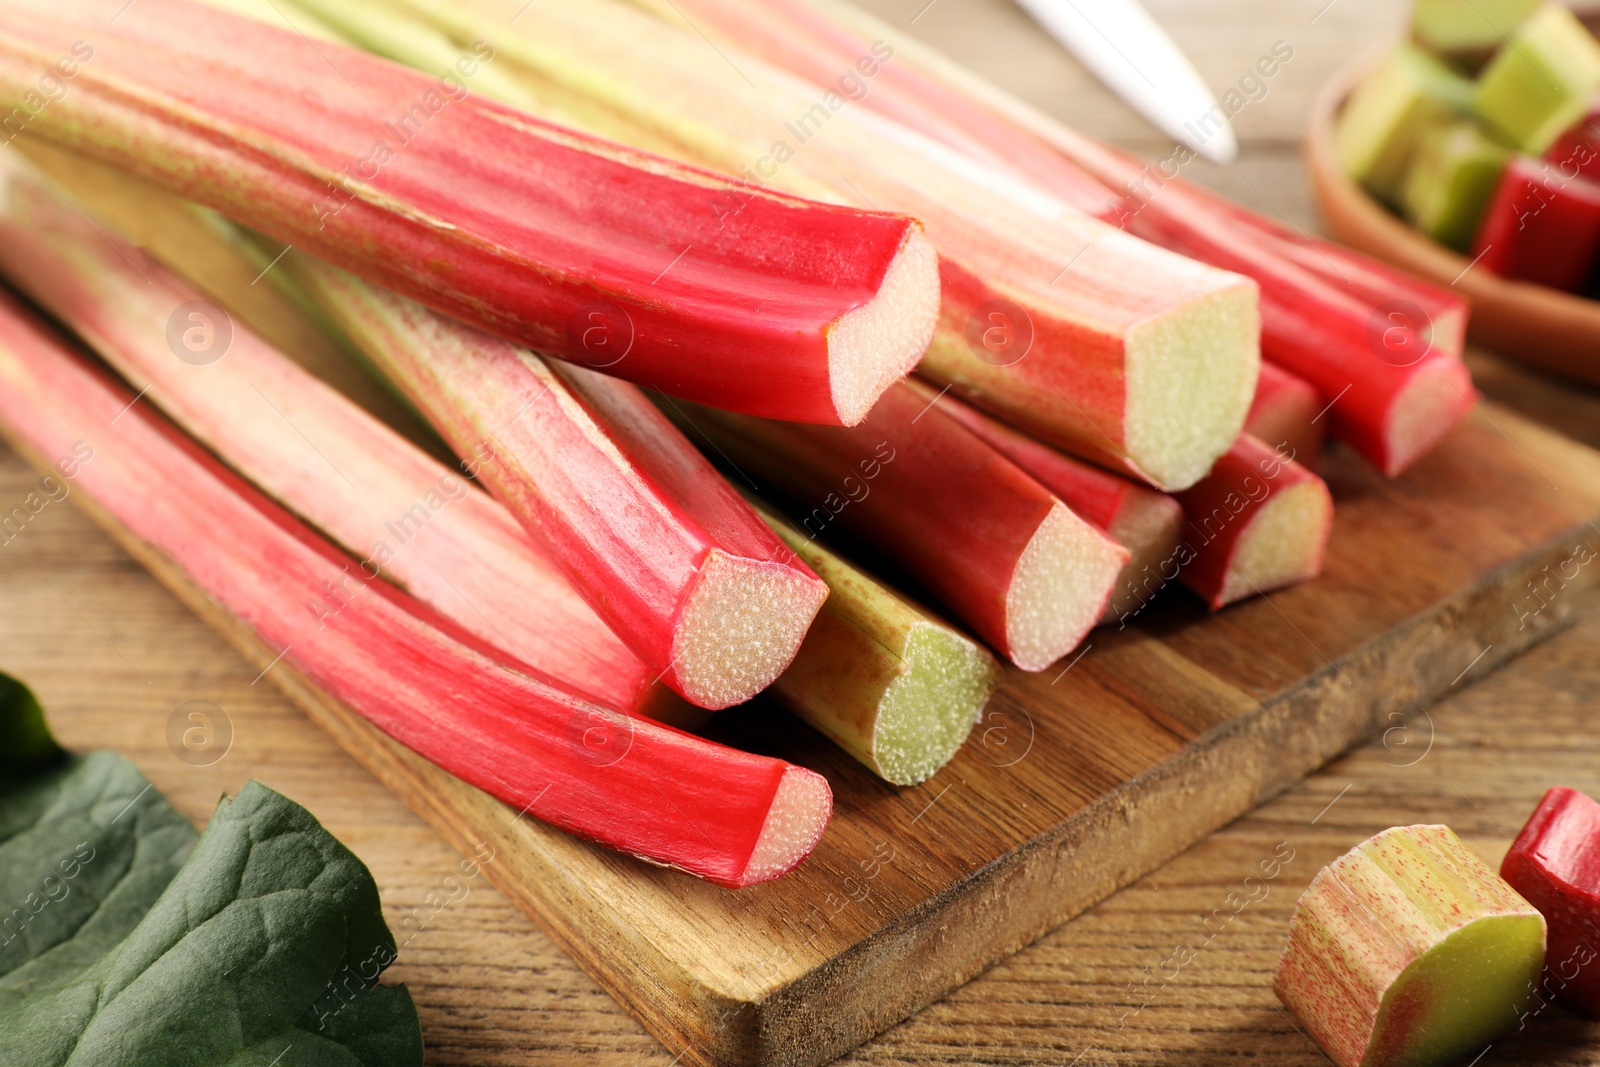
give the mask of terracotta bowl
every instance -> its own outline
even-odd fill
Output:
[[[1470,335],[1473,340],[1531,364],[1593,384],[1600,384],[1600,302],[1533,284],[1502,279],[1415,230],[1374,199],[1340,169],[1334,145],[1334,121],[1349,93],[1374,66],[1376,57],[1367,54],[1342,67],[1319,94],[1313,107],[1306,143],[1306,163],[1318,207],[1330,234],[1345,244],[1444,285],[1452,285],[1471,301]]]

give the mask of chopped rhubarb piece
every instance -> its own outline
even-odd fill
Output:
[[[0,155],[0,272],[75,332],[177,422],[246,477],[354,556],[342,576],[313,600],[327,615],[337,614],[381,574],[464,629],[566,687],[610,707],[692,723],[670,710],[675,699],[656,682],[658,671],[635,657],[579,596],[551,559],[533,547],[506,509],[299,367],[239,323],[215,323],[216,307],[200,301],[200,294],[67,202],[15,155]],[[216,341],[214,350],[181,348],[190,358],[176,358],[169,328],[177,309],[192,309],[179,325]],[[483,450],[467,454],[469,471],[493,458]]]
[[[74,478],[74,497],[136,556],[209,619],[225,618],[224,632],[253,635],[251,648],[283,649],[268,672],[291,672],[290,688],[313,684],[416,753],[511,806],[576,835],[731,888],[776,878],[799,863],[818,841],[831,815],[831,792],[823,776],[776,759],[745,753],[592,703],[513,663],[383,580],[370,583],[338,613],[327,617],[315,605],[325,584],[340,581],[350,560],[76,355],[10,298],[0,293],[0,427],[17,450],[47,470],[61,457],[92,451]]]
[[[1178,496],[1187,520],[1187,537],[1179,555],[1180,579],[1214,610],[1244,598],[1312,579],[1321,572],[1333,516],[1333,500],[1323,480],[1290,457],[1245,434],[1204,480]]]
[[[1442,1067],[1458,1057],[1476,1055],[1519,1024],[1522,1007],[1530,1000],[1544,955],[1546,925],[1540,914],[1444,826],[1417,825],[1386,830],[1365,841],[1319,872],[1298,902],[1274,980],[1275,994],[1294,1012],[1337,1067]]]
[[[986,649],[922,608],[891,591],[773,513],[760,508],[768,523],[829,586],[828,598],[793,662],[769,690],[779,701],[888,782],[899,785],[918,785],[946,764],[967,737],[1000,679],[1000,667]]]
[[[1255,398],[1246,423],[1246,433],[1313,471],[1317,466],[1325,437],[1326,422],[1322,418],[1326,408],[1315,388],[1305,381],[1270,363],[1264,363]]]
[[[1426,135],[1406,177],[1401,199],[1407,217],[1418,229],[1451,248],[1465,252],[1470,249],[1485,213],[1512,153],[1482,133],[1473,121],[1461,121],[1434,128]]]
[[[1414,39],[1431,52],[1468,71],[1475,71],[1498,50],[1519,24],[1539,7],[1541,0],[1416,0],[1412,15],[1412,31]]]
[[[573,0],[535,8],[513,25],[492,16],[485,4],[403,6],[453,34],[463,48],[477,38],[493,41],[507,69],[525,68],[528,82],[565,114],[580,114],[588,131],[730,173],[756,174],[787,192],[907,212],[922,221],[938,254],[944,305],[921,372],[1052,443],[1165,488],[1181,488],[1201,477],[1241,428],[1259,359],[1257,291],[1247,279],[1174,255],[1077,212],[1054,192],[1028,186],[1005,167],[972,159],[860,107],[831,111],[817,103],[817,92],[729,48],[745,77],[734,83],[704,63],[705,41],[613,0]],[[394,11],[372,8],[368,44],[390,44]],[[427,56],[410,51],[393,57],[424,64]],[[771,150],[751,163],[755,144]]]
[[[1504,879],[1543,914],[1549,929],[1541,996],[1553,998],[1591,1018],[1600,1018],[1600,902],[1600,804],[1570,787],[1549,789],[1509,850],[1500,868]]]
[[[913,368],[931,337],[940,296],[936,265],[917,222],[906,217],[801,201],[574,132],[370,55],[184,0],[143,0],[113,18],[94,0],[17,0],[0,8],[0,99],[7,111],[37,89],[38,71],[66,56],[74,67],[70,91],[30,116],[26,132],[102,160],[491,332],[682,395],[765,415],[837,424],[859,422],[882,390]]]
[[[1472,85],[1432,56],[1415,47],[1401,46],[1351,94],[1338,118],[1336,132],[1337,151],[1345,172],[1375,195],[1391,203],[1398,203],[1404,177],[1424,133],[1468,110]]]
[[[760,420],[712,409],[666,406],[692,432],[700,433],[746,475],[773,484],[795,503],[803,532],[816,537],[834,525],[874,546],[940,600],[994,648],[1024,670],[1041,671],[1076,646],[1103,613],[1128,552],[1091,524],[1079,517],[1040,484],[942,410],[934,391],[917,382],[904,382],[888,391],[868,422],[856,428],[833,428]]]
[[[1473,93],[1472,111],[1510,144],[1532,155],[1542,155],[1567,128],[1580,119],[1600,88],[1600,44],[1565,5],[1551,0],[1518,25],[1478,78]]]
[[[1600,181],[1600,102],[1591,102],[1588,113],[1559,137],[1544,154],[1545,161],[1553,164],[1564,178],[1581,177],[1593,181]]]
[[[1144,487],[1064,454],[955,400],[944,398],[939,406],[1042,484],[1082,518],[1098,527],[1129,552],[1129,557],[1117,579],[1116,588],[1101,620],[1107,622],[1133,615],[1164,583],[1147,581],[1145,575],[1158,573],[1173,559],[1182,535],[1183,509],[1173,497]]]
[[[1565,178],[1552,165],[1521,156],[1510,163],[1487,210],[1474,249],[1479,265],[1501,276],[1571,292],[1583,290],[1600,255],[1600,186],[1583,178]]]
[[[827,594],[827,586],[806,567],[750,506],[634,385],[574,365],[545,361],[526,349],[447,318],[322,262],[295,256],[290,266],[342,329],[399,387],[461,455],[485,448],[493,457],[477,474],[557,562],[593,609],[677,692],[696,706],[717,709],[743,702],[768,686],[788,666]]]

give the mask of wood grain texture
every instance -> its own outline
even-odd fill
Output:
[[[847,1057],[863,1063],[1221,1063],[1247,1058],[1294,1065],[1326,1062],[1275,1008],[1268,981],[1292,901],[1317,867],[1362,837],[1396,821],[1448,820],[1493,861],[1545,786],[1557,781],[1596,791],[1593,719],[1600,697],[1594,650],[1600,626],[1588,621],[1423,717],[1401,708],[1384,745],[1362,750],[1158,870],[1153,855],[1119,856],[1120,873],[1135,885]],[[306,804],[373,867],[404,948],[393,977],[411,983],[423,1013],[431,1062],[445,1064],[671,1064],[683,1049],[662,1048],[494,890],[458,870],[458,856],[280,697],[256,672],[68,507],[52,506],[0,554],[3,666],[35,681],[69,745],[113,745],[130,754],[188,815],[202,822],[220,793],[257,776]],[[1248,204],[1311,225],[1292,141],[1311,89],[1345,53],[1399,18],[1391,7],[1339,0],[1312,24],[1321,4],[1151,4],[1219,85],[1278,37],[1294,40],[1306,85],[1285,80],[1238,118],[1247,158],[1230,172],[1195,172]],[[1040,102],[1096,131],[1154,151],[1157,143],[1005,5],[940,0],[915,26],[937,44],[1031,90]],[[169,746],[169,726],[192,700],[214,701],[234,726],[230,750],[210,767],[183,762]],[[1478,368],[1498,394],[1595,432],[1599,407],[1486,360]],[[1588,1063],[1586,1028],[1553,1011],[1535,1024],[1534,1041],[1495,1050],[1482,1062]],[[1224,686],[1203,707],[1138,737],[1124,758],[1148,759],[1230,711],[1239,696]],[[1296,851],[1263,898],[1232,915],[1228,899],[1284,840]],[[1428,555],[1452,539],[1438,530],[1409,555],[1396,546],[1394,581],[1427,580]],[[1277,632],[1262,664],[1240,661],[1233,668],[1267,685],[1290,643]],[[0,502],[25,493],[33,477],[14,460],[0,468]],[[954,788],[928,811],[944,832],[961,832]],[[1167,655],[1134,695],[1156,703],[1174,660]],[[1138,648],[1093,649],[1111,672]],[[904,25],[924,5],[873,5]],[[1012,794],[1019,826],[1039,797]],[[1199,949],[1192,961],[1174,970],[1173,955],[1182,944]],[[915,980],[914,961],[889,981]],[[1508,524],[1515,521],[1520,499],[1504,503]]]

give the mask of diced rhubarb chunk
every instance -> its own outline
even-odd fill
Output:
[[[1286,947],[1274,977],[1274,990],[1338,1067],[1431,1067],[1476,1054],[1516,1027],[1532,994],[1544,955],[1545,923],[1539,912],[1464,845],[1447,826],[1421,825],[1388,829],[1363,842],[1319,872],[1296,906]]]
[[[1418,42],[1435,54],[1445,57],[1464,69],[1475,70],[1488,60],[1520,23],[1539,7],[1540,0],[1417,0],[1412,15],[1412,34]]]
[[[1463,120],[1432,130],[1425,138],[1407,176],[1401,197],[1406,215],[1418,229],[1451,248],[1464,251],[1470,247],[1511,155],[1510,151],[1482,133],[1474,122]]]
[[[1355,89],[1339,117],[1336,133],[1337,152],[1346,173],[1369,189],[1374,195],[1392,203],[1398,200],[1404,177],[1423,134],[1432,127],[1444,123],[1467,109],[1472,85],[1428,53],[1409,45],[1397,49],[1382,67]]]
[[[1472,107],[1477,116],[1509,143],[1534,155],[1544,153],[1562,132],[1579,119],[1600,88],[1600,45],[1564,4],[1549,1],[1518,26],[1479,77],[1474,88]]]
[[[1554,165],[1564,177],[1581,177],[1591,180],[1600,180],[1600,99],[1591,103],[1589,112],[1560,136],[1544,154],[1545,161]]]
[[[1568,788],[1549,789],[1502,861],[1501,875],[1545,916],[1549,931],[1541,996],[1555,999],[1591,1018],[1600,1018],[1600,854],[1600,804],[1581,792]]]
[[[1549,164],[1526,158],[1512,160],[1487,211],[1474,248],[1480,265],[1505,278],[1531,282],[1570,292],[1582,291],[1600,254],[1600,186],[1581,178],[1567,179]]]

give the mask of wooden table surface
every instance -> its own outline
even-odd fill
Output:
[[[1393,823],[1446,822],[1494,864],[1546,786],[1564,783],[1600,795],[1600,616],[1592,616],[1487,680],[1459,692],[1275,800],[841,1061],[853,1064],[1209,1064],[1250,1060],[1297,1067],[1327,1062],[1272,997],[1270,977],[1295,898],[1319,867],[1359,840]],[[483,879],[461,880],[454,853],[200,623],[68,505],[51,504],[0,552],[0,666],[36,686],[63,741],[76,749],[111,746],[130,756],[189,817],[203,824],[218,796],[256,777],[305,805],[370,865],[403,948],[389,979],[408,983],[418,1003],[432,1064],[669,1067],[679,1049],[663,1049]],[[1190,174],[1251,206],[1310,230],[1315,223],[1297,152],[1301,123],[1314,90],[1345,56],[1394,32],[1403,7],[1392,0],[1146,0],[1220,92],[1280,42],[1295,55],[1235,119],[1244,154],[1230,169],[1193,163]],[[1167,148],[1158,135],[1088,77],[1004,0],[872,0],[872,8],[1091,133],[1154,155]],[[1483,357],[1475,359],[1480,389],[1600,447],[1600,399]],[[1529,1034],[1491,1050],[1480,1063],[1600,1064],[1600,1030],[1550,1007],[1529,1023]],[[198,708],[224,724],[209,752],[196,755],[169,740]],[[0,503],[20,500],[38,481],[18,459],[0,451]],[[1267,892],[1248,892],[1243,880],[1263,860],[1292,850],[1293,858]]]

